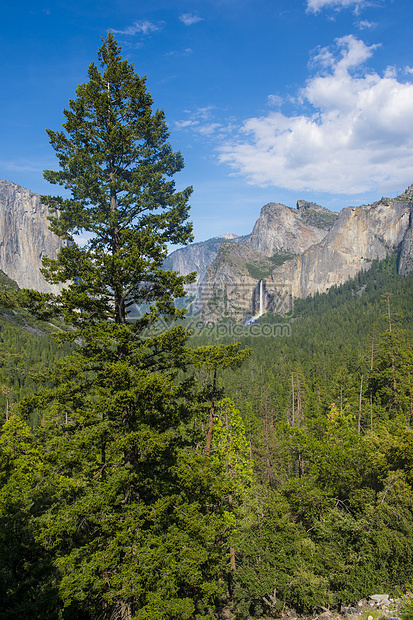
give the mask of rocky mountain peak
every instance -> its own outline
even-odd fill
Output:
[[[226,233],[222,235],[221,235],[218,237],[219,239],[230,240],[238,239],[239,237],[239,236],[233,233]]]
[[[20,288],[32,288],[45,292],[57,292],[59,287],[50,285],[44,279],[40,271],[42,256],[56,257],[58,249],[66,243],[49,230],[48,209],[45,205],[41,204],[39,195],[10,181],[0,180],[0,269],[10,278],[16,282]]]
[[[319,205],[315,203],[306,201],[304,200],[297,200],[296,207],[299,210],[304,211],[310,209],[322,212],[328,211],[326,208]]]
[[[410,202],[413,202],[413,184],[412,184],[399,196],[394,200],[398,200]]]
[[[312,245],[321,241],[328,231],[326,227],[314,224],[312,220],[318,219],[312,216],[311,209],[303,210],[293,209],[279,203],[269,203],[262,207],[260,216],[255,225],[251,236],[248,241],[248,245],[254,250],[268,257],[281,253],[289,253],[300,254]],[[318,211],[314,212],[320,220]],[[304,211],[307,215],[303,216]],[[332,213],[326,210],[327,213]]]

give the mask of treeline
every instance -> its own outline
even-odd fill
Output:
[[[66,344],[59,344],[53,339],[53,335],[60,332],[63,325],[56,322],[56,326],[37,320],[28,312],[22,308],[14,309],[0,306],[0,421],[4,422],[13,411],[16,404],[23,398],[38,390],[39,382],[36,378],[47,372],[59,358],[68,354],[73,347]]]
[[[237,536],[236,598],[239,617],[272,613],[285,604],[307,614],[320,607],[354,604],[374,591],[401,593],[413,580],[413,450],[413,351],[411,347],[413,320],[413,277],[397,277],[396,257],[391,257],[326,294],[295,302],[294,316],[284,320],[291,324],[291,337],[244,337],[241,342],[252,347],[254,353],[236,374],[223,373],[220,385],[235,401],[242,411],[257,482]],[[273,317],[273,322],[283,321],[280,317]]]
[[[132,554],[126,573],[149,593],[170,597],[164,613],[154,601],[135,617],[150,617],[150,608],[163,618],[211,618],[230,613],[237,619],[277,616],[286,605],[307,614],[321,607],[341,608],[379,590],[401,594],[413,581],[413,429],[413,353],[411,347],[413,277],[398,278],[393,257],[325,295],[297,302],[291,318],[291,337],[245,337],[240,348],[252,347],[251,358],[228,356],[228,365],[240,367],[226,370],[225,355],[230,342],[219,342],[218,349],[199,337],[190,343],[195,355],[195,383],[182,391],[188,369],[175,375],[180,395],[168,387],[170,405],[187,411],[187,422],[144,438],[142,468],[152,467],[146,492],[139,482],[152,513],[150,530],[144,534],[145,564]],[[106,447],[95,436],[107,437],[106,422],[98,417],[109,407],[98,385],[90,398],[77,381],[79,393],[68,398],[66,376],[65,397],[59,410],[54,405],[45,419],[40,414],[42,400],[25,399],[24,408],[3,427],[0,442],[0,585],[4,602],[0,617],[98,618],[105,588],[109,595],[116,583],[99,556],[126,553],[120,540],[136,517],[125,486],[122,497],[110,499],[120,462],[106,481],[99,470],[122,437]],[[9,356],[29,355],[34,369],[56,366],[50,337],[37,337],[13,325],[19,337],[4,336]],[[97,555],[90,532],[96,514],[109,521],[99,533],[106,542]],[[168,567],[168,583],[150,584],[147,570],[161,576],[163,563]],[[84,606],[78,588],[90,588],[97,600]],[[95,402],[97,419],[86,424],[83,412]],[[163,407],[163,416],[173,415],[153,393],[151,407]],[[74,373],[62,358],[61,372]],[[29,394],[32,383],[22,381],[22,389]],[[78,409],[64,413],[71,399]],[[87,473],[95,452],[98,465]],[[123,508],[114,510],[104,507],[108,501]],[[85,564],[84,553],[91,553],[92,561]],[[179,485],[181,498],[170,492]],[[169,384],[156,382],[157,391]],[[73,582],[72,570],[81,571]],[[281,317],[265,317],[277,323]]]

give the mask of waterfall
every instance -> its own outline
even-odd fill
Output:
[[[260,282],[260,302],[259,313],[260,317],[263,313],[264,315],[264,282],[262,279]]]
[[[246,320],[245,325],[250,325],[254,323],[265,313],[265,307],[264,284],[264,280],[259,280],[259,305],[257,302],[257,289],[254,289],[253,302],[252,301],[253,308],[256,312],[256,314],[250,318]],[[257,306],[258,305],[258,309]]]

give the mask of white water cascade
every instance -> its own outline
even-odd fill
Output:
[[[259,312],[258,316],[262,316],[263,315],[265,311],[264,304],[264,282],[262,279],[260,282],[260,299]]]
[[[245,325],[250,325],[256,322],[265,312],[265,307],[264,284],[264,280],[260,280],[259,285],[259,304],[258,311],[255,315],[250,318],[246,320]]]

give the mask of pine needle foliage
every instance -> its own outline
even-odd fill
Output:
[[[141,619],[212,619],[225,594],[229,559],[228,528],[218,480],[227,475],[225,462],[221,466],[195,447],[205,441],[201,423],[207,407],[196,384],[195,369],[203,363],[187,346],[188,332],[174,321],[183,315],[174,305],[174,299],[183,295],[183,285],[193,279],[162,269],[168,243],[187,243],[191,238],[191,226],[187,221],[190,188],[178,192],[171,177],[183,167],[182,155],[171,150],[163,111],[152,111],[152,99],[131,64],[121,58],[119,46],[110,32],[98,52],[101,69],[91,63],[87,83],[78,86],[76,99],[70,101],[62,132],[47,130],[61,169],[44,173],[45,179],[70,191],[71,198],[43,197],[43,201],[57,212],[51,219],[51,229],[72,243],[61,249],[56,260],[45,259],[43,272],[47,280],[65,286],[57,296],[25,291],[25,302],[42,317],[57,315],[73,328],[60,336],[78,343],[74,353],[60,361],[51,375],[53,386],[22,402],[19,410],[28,417],[36,415],[42,420],[38,430],[47,485],[45,509],[36,519],[38,529],[37,540],[53,560],[59,595],[55,611],[58,618]],[[237,364],[241,354],[234,344],[215,355],[214,368],[229,367],[228,356]],[[130,321],[129,309],[143,303],[146,309],[136,321]],[[78,232],[90,236],[84,248],[74,241]]]

